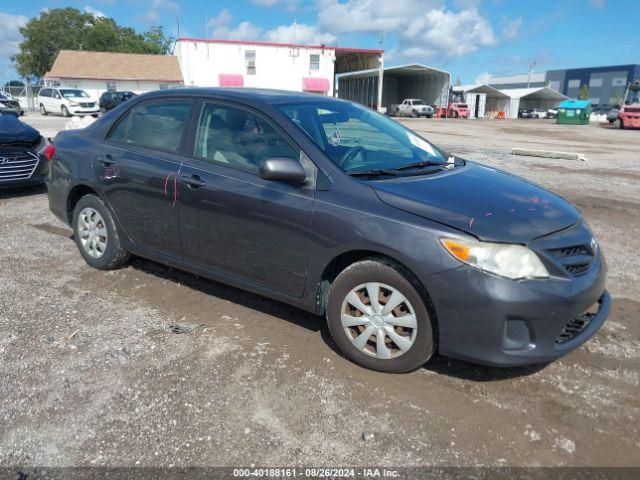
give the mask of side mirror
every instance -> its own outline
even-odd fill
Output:
[[[303,183],[306,179],[306,174],[302,166],[298,160],[287,157],[272,157],[268,158],[265,158],[261,161],[259,171],[261,178],[267,180]]]

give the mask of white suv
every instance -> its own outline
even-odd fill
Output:
[[[42,115],[55,114],[59,114],[66,117],[73,115],[91,115],[97,118],[99,110],[98,101],[93,98],[83,90],[74,88],[65,88],[43,87],[38,94],[38,102],[40,111]]]

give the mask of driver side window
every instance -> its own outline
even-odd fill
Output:
[[[205,102],[202,109],[196,135],[195,156],[205,160],[255,172],[257,173],[262,159],[270,157],[286,157],[299,159],[301,153],[292,147],[273,127],[258,116],[249,111],[235,107]]]

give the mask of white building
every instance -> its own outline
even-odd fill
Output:
[[[382,62],[383,50],[354,49],[338,47],[243,41],[181,38],[176,41],[174,53],[178,60],[186,86],[214,87],[225,86],[267,88],[281,90],[313,92],[333,96],[335,89],[335,74],[361,68],[377,68]]]
[[[177,60],[174,56],[82,51],[61,50],[56,58],[50,72],[45,75],[44,79],[47,86],[57,86],[82,89],[97,99],[106,90],[131,91],[138,94],[154,90],[177,87],[183,85],[183,79]]]

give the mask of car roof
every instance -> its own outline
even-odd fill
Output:
[[[186,88],[178,88],[153,91],[139,96],[148,99],[166,96],[191,95],[200,96],[214,96],[221,99],[226,99],[239,101],[249,103],[260,103],[272,105],[298,102],[321,101],[346,102],[337,98],[310,93],[267,89],[249,88],[215,87],[188,87]]]

